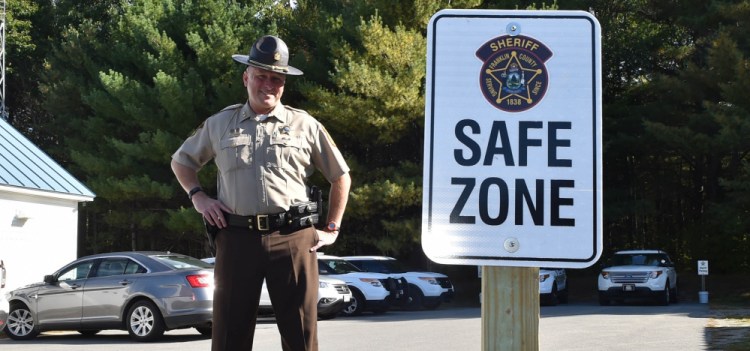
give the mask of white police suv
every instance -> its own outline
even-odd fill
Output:
[[[348,306],[352,298],[352,294],[347,285],[344,281],[330,277],[319,275],[318,302],[317,307],[319,319],[331,319],[336,317],[342,310]],[[267,288],[265,279],[262,286],[259,304],[259,314],[273,314],[273,308]],[[201,259],[206,263],[214,264],[215,257]]]
[[[405,279],[408,284],[408,299],[405,300],[405,306],[414,309],[420,309],[424,308],[431,309],[437,308],[443,302],[448,302],[452,300],[454,296],[454,288],[448,277],[444,274],[432,272],[416,271],[410,271],[403,267],[400,262],[391,257],[383,256],[344,256],[343,259],[351,263],[363,271],[382,273],[398,280]]]
[[[676,302],[677,290],[677,275],[674,264],[666,252],[659,250],[628,250],[616,252],[607,262],[598,277],[599,301],[601,305],[609,305],[611,301],[621,302],[627,299],[638,298],[646,298],[655,300],[658,304],[667,305],[671,302]]]
[[[352,296],[351,292],[347,285],[344,281],[326,276],[319,276],[319,282],[317,311],[319,319],[332,319],[339,315],[350,303]],[[265,280],[264,279],[259,305],[259,313],[273,313],[273,309]]]
[[[568,303],[568,296],[567,275],[565,269],[555,268],[540,268],[539,273],[539,284],[540,302],[549,305],[556,305],[559,303]]]
[[[398,281],[384,274],[379,273],[365,272],[340,257],[327,255],[318,253],[319,269],[319,275],[331,277],[345,281],[351,290],[352,296],[350,303],[343,311],[344,315],[358,315],[365,311],[370,311],[374,313],[383,313],[387,311],[393,302],[406,298],[404,292],[404,288],[399,285]]]

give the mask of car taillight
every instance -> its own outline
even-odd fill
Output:
[[[210,287],[213,283],[213,279],[211,275],[205,274],[196,274],[194,275],[187,275],[186,277],[191,287],[195,288],[199,288]]]

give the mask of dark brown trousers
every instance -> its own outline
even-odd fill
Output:
[[[317,351],[317,301],[319,284],[317,254],[308,250],[317,243],[317,231],[312,227],[290,232],[276,232],[264,235],[240,227],[229,227],[220,231],[216,238],[215,285],[213,314],[212,351],[247,351],[252,350],[260,294],[264,277],[272,303],[284,351]]]

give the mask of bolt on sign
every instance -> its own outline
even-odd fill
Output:
[[[602,251],[602,137],[601,28],[595,17],[585,11],[442,10],[433,15],[428,27],[423,199],[422,245],[427,256],[438,263],[499,266],[583,268],[596,263]]]

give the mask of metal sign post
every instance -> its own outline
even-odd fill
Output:
[[[699,292],[699,303],[708,303],[708,293],[706,290],[706,286],[705,279],[709,272],[709,264],[707,260],[699,260],[697,270],[701,278],[701,289]]]
[[[598,21],[588,12],[572,11],[441,10],[432,17],[428,26],[423,194],[422,245],[427,256],[438,263],[485,266],[482,273],[483,350],[538,350],[539,288],[538,267],[585,268],[596,262],[602,253],[602,139],[601,29]]]

